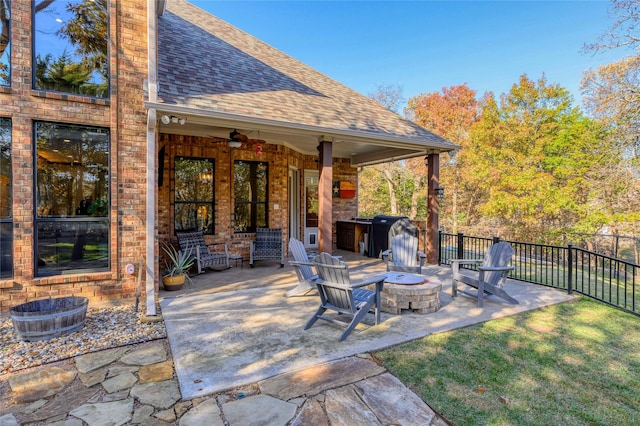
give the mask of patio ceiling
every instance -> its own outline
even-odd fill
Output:
[[[186,123],[159,124],[159,132],[198,136],[227,138],[233,128],[252,139],[261,139],[271,144],[284,145],[305,154],[316,155],[319,140],[332,141],[333,157],[349,158],[354,167],[454,150],[457,146],[383,107],[371,99],[335,81],[267,44],[183,0],[168,0],[158,20],[158,101],[145,103],[145,107],[156,109],[158,118],[165,114],[186,118]]]

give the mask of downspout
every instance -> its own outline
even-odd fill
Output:
[[[146,248],[146,296],[147,316],[156,316],[156,276],[155,271],[156,253],[156,191],[156,131],[157,121],[155,108],[150,108],[147,114],[146,142],[147,146],[146,159]],[[148,50],[147,93],[149,102],[157,102],[157,25],[156,0],[147,0],[147,18],[148,32],[147,36]]]

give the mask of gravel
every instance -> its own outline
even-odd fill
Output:
[[[116,306],[102,308],[87,308],[85,327],[74,333],[43,341],[28,342],[20,341],[14,331],[12,322],[9,317],[0,319],[0,375],[65,359],[91,352],[164,338],[167,336],[163,321],[151,322],[142,322],[147,308],[141,306],[136,313],[134,306]]]

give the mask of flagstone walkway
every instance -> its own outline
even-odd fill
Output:
[[[143,425],[205,425],[209,426],[238,425],[390,425],[448,425],[429,406],[382,367],[376,364],[367,354],[349,357],[274,377],[230,391],[182,401],[167,339],[150,342],[96,352],[16,373],[0,376],[0,390],[2,394],[0,425],[7,426],[35,423],[57,426],[138,424]]]

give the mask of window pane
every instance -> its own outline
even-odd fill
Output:
[[[12,278],[13,274],[13,247],[12,222],[0,222],[0,279],[5,279]]]
[[[206,159],[205,160],[177,158],[175,161],[175,201],[213,201],[213,161]]]
[[[35,79],[34,86],[39,89],[50,90],[106,98],[108,94],[108,11],[107,0],[55,0],[34,14],[34,28],[33,33],[35,53]]]
[[[11,69],[10,52],[11,48],[10,41],[11,37],[10,26],[10,16],[11,2],[10,0],[5,3],[5,8],[0,7],[0,13],[4,12],[3,16],[0,16],[0,34],[2,34],[2,38],[7,44],[0,43],[0,85],[4,85],[9,86],[10,84]],[[5,39],[5,35],[8,37]]]
[[[210,204],[186,203],[176,203],[175,208],[175,231],[184,231],[201,230],[205,233],[213,233],[213,210]]]
[[[257,227],[268,227],[267,209],[268,197],[268,163],[262,162],[255,162],[235,161],[234,166],[234,232],[254,232]]]
[[[13,277],[13,224],[11,219],[12,215],[12,191],[11,144],[11,120],[4,118],[0,118],[0,279],[8,279]]]
[[[184,231],[201,230],[205,233],[210,234],[214,233],[214,173],[214,163],[213,159],[190,158],[176,157],[175,164],[174,227],[175,231]]]
[[[11,120],[4,118],[0,118],[0,218],[8,218],[12,217],[12,189],[11,184],[12,178],[11,155]]]
[[[36,123],[37,179],[37,217],[59,217],[82,216],[107,217],[109,201],[109,133],[106,129],[45,123]]]
[[[57,275],[67,273],[75,273],[88,270],[109,270],[109,226],[107,221],[38,221],[37,226],[37,256],[38,276]]]
[[[37,168],[36,173],[36,211],[37,277],[68,273],[109,270],[109,152],[110,146],[108,129],[101,128],[36,122],[35,128]]]

